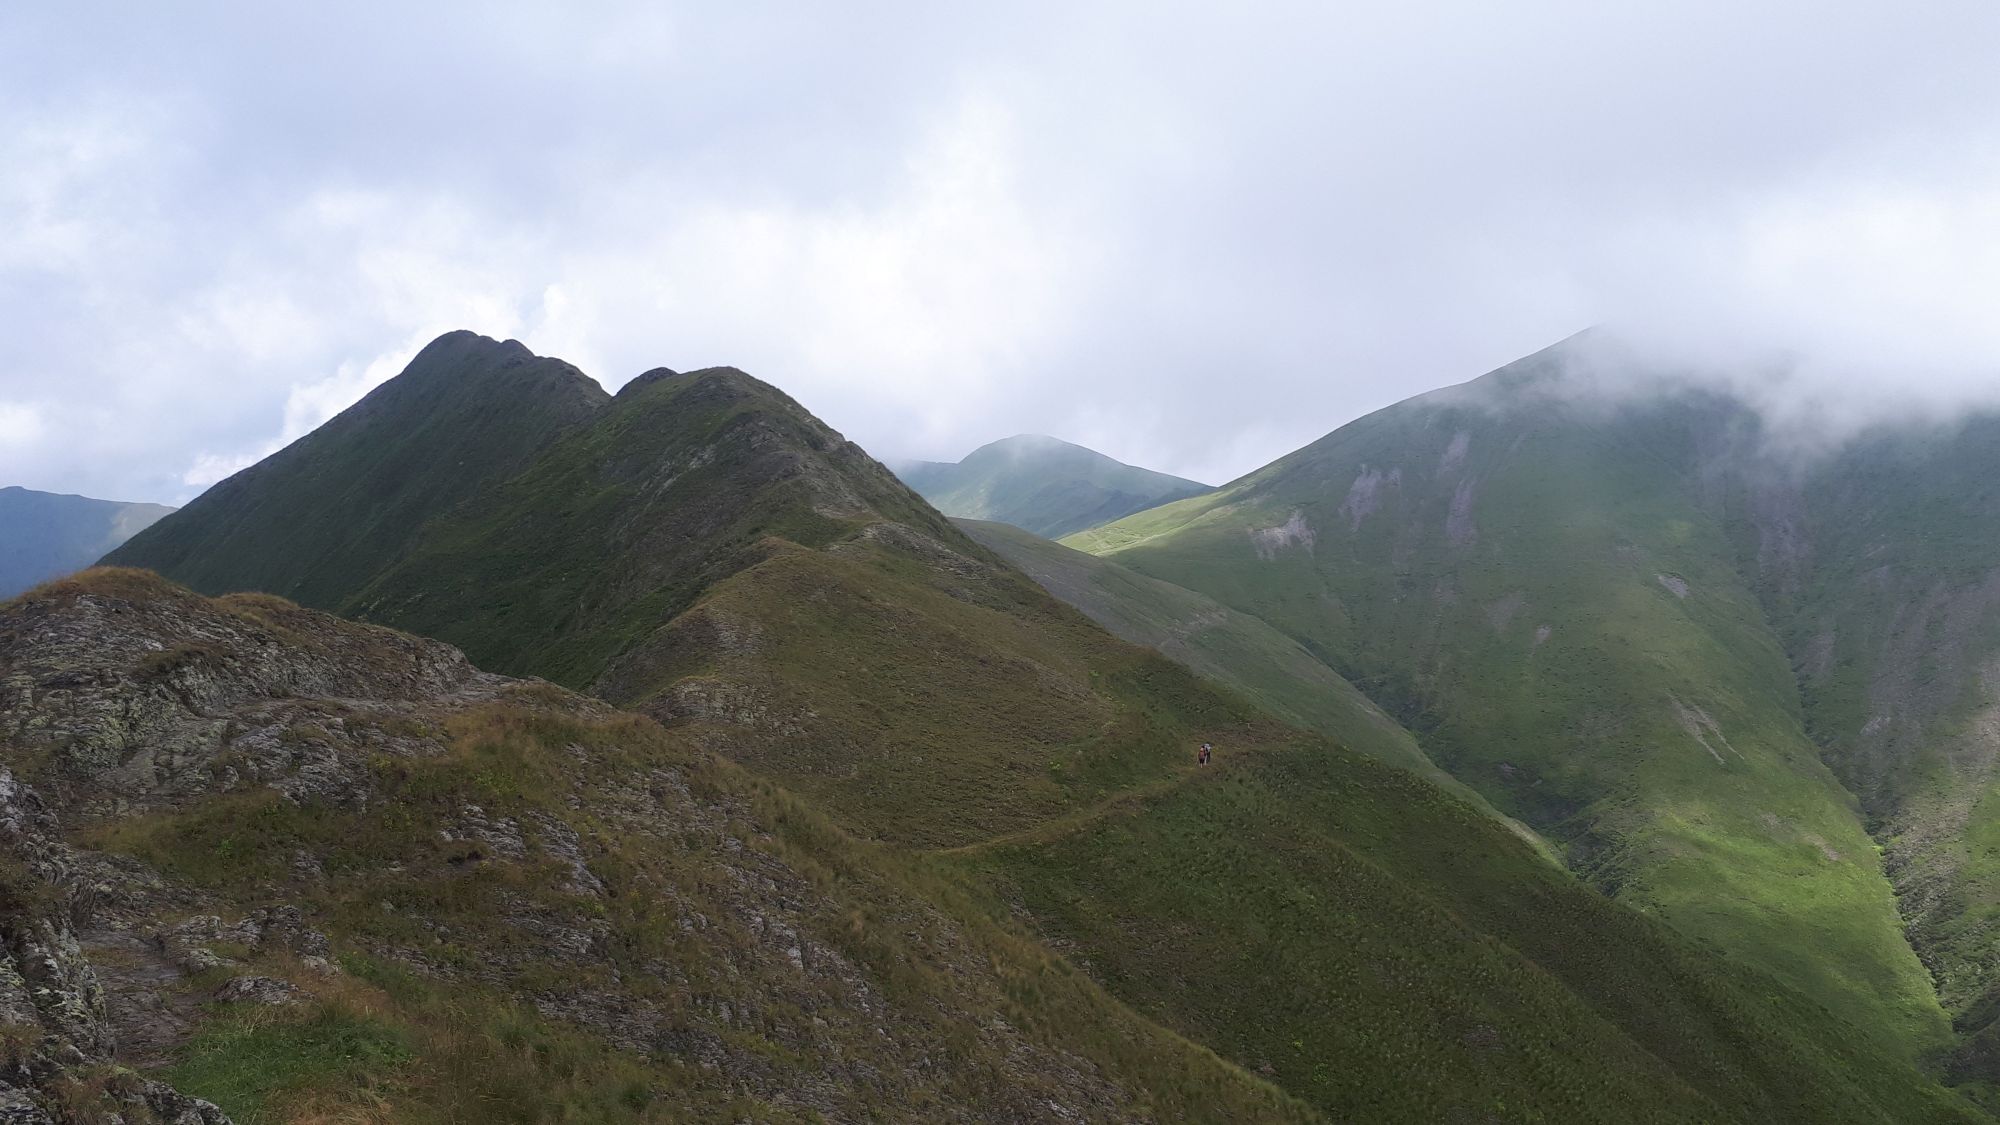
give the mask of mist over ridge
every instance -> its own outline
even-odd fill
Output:
[[[1501,8],[1325,10],[1265,3],[1227,17],[1126,6],[916,14],[879,27],[813,14],[672,11],[610,3],[592,21],[440,5],[418,16],[366,3],[300,26],[280,13],[131,12],[116,20],[27,5],[0,15],[0,107],[8,111],[0,202],[17,220],[0,273],[22,331],[0,379],[0,482],[175,503],[317,425],[395,373],[426,340],[462,325],[563,357],[615,384],[657,362],[735,365],[778,383],[879,457],[946,460],[1004,433],[1052,432],[1123,461],[1206,482],[1228,480],[1367,412],[1496,367],[1593,323],[1620,324],[1696,352],[1795,354],[1830,411],[1872,387],[1947,409],[1987,399],[2000,348],[1987,297],[2000,281],[1999,12],[1968,0],[1893,13],[1869,4],[1694,4],[1652,12],[1553,0]],[[273,49],[305,33],[328,47],[312,59]]]

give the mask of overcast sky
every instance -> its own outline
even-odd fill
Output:
[[[1983,398],[2000,378],[2000,3],[1486,2],[1457,5],[1109,4],[125,4],[16,0],[0,8],[0,484],[172,503],[310,429],[393,373],[430,337],[463,326],[570,360],[612,388],[651,366],[736,365],[777,384],[880,457],[950,458],[1011,432],[1049,432],[1149,466],[1219,483],[1370,410],[1486,370],[1594,323],[1621,324],[1691,346],[1787,348],[1808,359],[1818,392],[1889,402]]]

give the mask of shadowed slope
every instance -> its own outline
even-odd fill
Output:
[[[1503,827],[1411,774],[1359,756],[1303,744],[1244,757],[1228,754],[1189,782],[1144,794],[1051,833],[961,853],[959,861],[1017,898],[1056,943],[1140,1012],[1205,1043],[1342,1120],[1416,1122],[1499,1120],[1582,1122],[1971,1122],[1980,1116],[1881,1046],[1867,1030],[1576,882]]]
[[[442,336],[417,354],[403,372],[324,425],[270,457],[218,483],[173,516],[154,525],[105,557],[108,564],[149,568],[207,593],[260,589],[320,608],[333,608],[404,553],[421,524],[521,470],[555,434],[588,418],[609,399],[599,386],[567,363],[535,356],[516,341],[502,343],[461,330]]]

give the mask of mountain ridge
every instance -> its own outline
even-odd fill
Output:
[[[174,523],[149,528],[103,558],[106,565],[137,565],[177,575],[193,587],[213,594],[261,589],[326,609],[361,575],[374,572],[407,548],[407,525],[413,514],[442,511],[517,470],[557,433],[582,421],[612,399],[599,385],[565,362],[534,356],[524,345],[459,331],[445,334],[422,349],[400,375],[373,390],[322,426],[271,456],[219,482],[182,509]],[[292,508],[264,505],[261,497],[285,495]],[[406,416],[417,422],[405,430],[395,421]],[[285,551],[273,552],[271,542],[286,543]]]
[[[170,506],[139,502],[108,501],[72,494],[49,493],[16,486],[0,486],[0,553],[0,599],[8,598],[44,581],[83,568],[176,509]]]
[[[232,562],[283,585],[317,572],[334,607],[384,625],[417,627],[462,644],[486,673],[536,674],[648,714],[672,744],[716,755],[797,816],[809,840],[825,832],[924,875],[925,893],[971,895],[971,914],[1017,919],[1036,949],[1076,950],[1077,967],[1114,1002],[1335,1118],[1432,1120],[1505,1102],[1551,1119],[1590,1120],[1638,1104],[1650,1120],[1965,1120],[1961,1107],[1845,1007],[1831,1010],[1805,988],[1726,962],[1678,932],[1578,883],[1503,824],[1435,784],[1346,747],[1381,732],[1366,706],[1314,733],[1274,720],[1249,696],[1115,638],[970,537],[786,395],[737,371],[654,377],[568,425],[517,417],[533,396],[483,405],[544,437],[511,474],[497,467],[457,494],[388,492],[365,510],[401,521],[374,545],[371,571],[330,572],[280,538],[254,544],[264,557]],[[262,474],[185,523],[184,536],[321,493],[310,474]],[[380,435],[348,423],[311,446],[329,467],[365,472]],[[1283,514],[1244,543],[1261,562],[1293,561],[1309,545]],[[196,835],[132,838],[150,854],[191,863],[226,818],[213,814]],[[528,790],[549,786],[536,755],[477,761]],[[1197,767],[1191,747],[1215,743],[1219,765]],[[1408,1022],[1410,994],[1432,1015],[1420,1029]],[[399,433],[414,421],[375,418]]]

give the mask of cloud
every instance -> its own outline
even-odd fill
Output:
[[[0,442],[11,447],[25,447],[37,443],[44,434],[44,425],[41,412],[33,405],[0,401]]]
[[[736,364],[779,384],[879,455],[951,459],[1006,433],[1044,431],[1196,479],[1227,480],[1372,408],[1480,373],[1592,323],[1614,323],[1661,351],[1763,378],[1759,356],[1791,356],[1785,402],[1888,397],[1942,411],[1989,400],[2000,337],[1981,305],[2000,277],[2000,9],[1967,0],[1896,11],[1855,3],[1619,5],[1536,0],[1517,5],[1244,5],[1223,14],[1133,4],[810,8],[591,3],[583,13],[507,5],[352,6],[312,11],[196,3],[168,10],[15,5],[0,15],[0,294],[14,324],[0,401],[33,405],[38,438],[0,443],[0,473],[29,486],[173,501],[337,412],[443,330],[465,326],[571,360],[611,386],[653,365]]]

